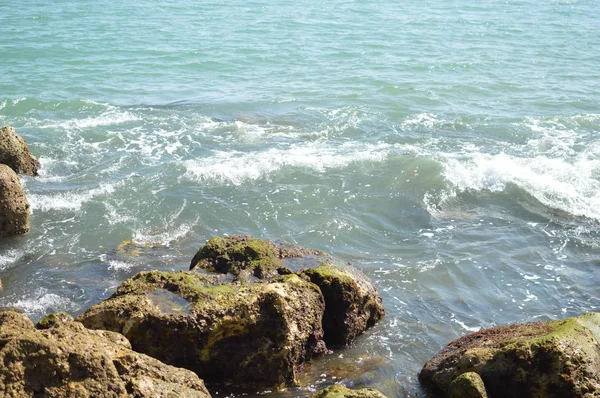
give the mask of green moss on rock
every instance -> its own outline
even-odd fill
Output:
[[[448,391],[448,398],[488,398],[487,393],[482,379],[476,372],[466,372],[455,378],[450,384]]]
[[[419,376],[420,382],[432,391],[447,392],[451,383],[460,375],[467,372],[475,372],[480,376],[490,397],[594,397],[600,390],[600,313],[589,313],[576,317],[558,321],[530,323],[521,325],[513,325],[485,330],[465,336],[451,343],[425,365]]]
[[[349,265],[339,265],[331,263],[325,263],[317,267],[304,270],[299,273],[319,287],[325,299],[326,308],[323,320],[323,327],[325,334],[325,341],[329,346],[350,345],[357,337],[383,317],[385,313],[381,298],[375,288],[361,272]]]
[[[312,395],[312,398],[386,398],[382,393],[375,389],[369,388],[365,388],[356,390],[352,390],[345,387],[341,385],[336,384],[318,392]]]
[[[123,283],[111,298],[91,308],[78,318],[87,327],[111,330],[122,333],[130,340],[134,349],[155,357],[167,363],[192,370],[206,380],[217,384],[234,383],[246,388],[259,388],[278,387],[295,382],[296,375],[302,363],[325,352],[321,322],[324,306],[323,298],[317,287],[293,274],[272,279],[267,283],[259,282],[226,284],[219,276],[202,274],[197,272],[163,272],[153,271],[141,273]],[[159,289],[164,289],[189,302],[189,313],[164,312],[164,306],[154,301],[152,293]]]
[[[39,329],[48,329],[58,324],[61,324],[73,321],[73,317],[63,312],[58,312],[49,315],[43,318],[37,323],[36,327]]]

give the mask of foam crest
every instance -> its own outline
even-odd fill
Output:
[[[576,161],[572,163],[565,160],[542,156],[527,158],[517,157],[502,153],[496,155],[477,153],[460,156],[446,155],[443,165],[445,178],[459,191],[473,190],[478,191],[486,190],[496,192],[505,190],[508,184],[514,184],[534,197],[547,207],[564,211],[573,215],[600,220],[600,182],[597,178],[600,174],[600,160],[590,159],[584,155],[580,156]]]
[[[16,262],[22,255],[22,253],[16,250],[12,249],[8,249],[0,254],[0,270],[4,269],[8,266]]]
[[[273,148],[263,151],[244,153],[235,151],[221,152],[215,152],[214,156],[185,162],[186,170],[185,177],[194,180],[205,180],[238,185],[246,181],[257,180],[285,168],[299,168],[308,169],[318,172],[323,172],[328,169],[343,168],[355,162],[379,162],[386,158],[393,148],[387,144],[377,144],[373,145],[353,143],[347,143],[337,146],[324,145],[320,143],[312,143],[305,145],[292,145],[285,149]]]
[[[49,293],[44,289],[40,289],[35,295],[34,297],[30,297],[17,300],[13,303],[9,303],[10,306],[23,309],[26,315],[41,314],[45,314],[62,311],[65,312],[71,312],[74,306],[70,300],[53,293]]]
[[[80,210],[83,204],[95,197],[100,196],[105,196],[111,194],[115,191],[115,186],[112,184],[103,184],[96,188],[84,191],[68,192],[64,192],[52,194],[28,194],[29,203],[30,203],[32,211],[48,211],[52,210],[67,211],[71,211]]]

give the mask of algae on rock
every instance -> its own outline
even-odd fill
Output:
[[[451,385],[457,377],[468,372],[475,372],[480,376],[489,397],[600,397],[600,313],[587,313],[576,317],[558,321],[540,322],[507,326],[480,331],[455,340],[447,346],[431,360],[427,362],[419,375],[420,382],[434,393],[448,394]]]
[[[338,384],[334,384],[336,385],[331,386],[312,395],[312,398],[386,398],[382,393],[375,389],[369,388],[364,388],[356,390],[352,390]]]
[[[224,284],[222,277],[194,272],[165,272],[153,271],[140,273],[123,283],[111,298],[89,309],[78,318],[86,327],[111,330],[122,333],[130,340],[134,349],[157,358],[167,363],[192,370],[208,382],[238,384],[245,388],[261,388],[278,387],[295,382],[297,373],[302,363],[327,351],[322,340],[321,318],[324,310],[323,298],[317,287],[295,275],[287,275],[266,282]],[[187,313],[178,311],[164,311],[165,305],[157,302],[152,294],[157,291],[166,290],[189,302]],[[170,295],[162,294],[166,299]]]
[[[129,343],[124,336],[110,331],[95,331],[86,329],[81,323],[67,320],[60,316],[52,318],[62,320],[43,330],[36,330],[32,322],[24,316],[12,311],[0,312],[0,388],[2,396],[11,397],[99,397],[189,397],[206,398],[211,397],[202,381],[192,372],[167,365],[151,357],[132,351]]]

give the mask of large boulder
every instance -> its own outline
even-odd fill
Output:
[[[191,262],[190,269],[199,268],[214,272],[228,273],[239,279],[245,275],[263,279],[267,279],[277,275],[283,275],[295,273],[318,286],[324,296],[326,308],[323,320],[324,338],[329,347],[349,345],[361,334],[384,316],[382,301],[376,289],[364,274],[349,264],[336,263],[332,257],[322,252],[298,247],[290,244],[273,242],[245,236],[222,237],[210,239],[197,253]]]
[[[336,385],[331,386],[312,395],[312,398],[387,398],[382,393],[375,389],[369,388],[364,388],[356,390],[349,389],[339,384],[334,384]]]
[[[580,316],[557,321],[541,322],[507,326],[480,331],[455,340],[447,346],[431,360],[426,363],[419,375],[420,382],[433,394],[444,396],[465,396],[467,390],[474,397],[533,397],[600,397],[600,313],[587,313]]]
[[[315,285],[291,274],[260,282],[232,282],[222,275],[209,275],[199,272],[152,272],[142,272],[124,282],[109,299],[90,308],[78,318],[86,327],[110,330],[124,334],[130,341],[134,349],[152,356],[170,364],[192,370],[205,380],[220,385],[233,383],[243,389],[278,387],[295,382],[301,364],[312,357],[326,353],[321,322],[325,304],[320,291]]]
[[[30,228],[29,221],[30,214],[29,212],[30,206],[21,185],[19,178],[11,168],[4,164],[0,164],[0,238],[18,235],[28,233]]]
[[[167,365],[151,357],[132,351],[128,341],[121,335],[113,332],[88,330],[81,323],[64,319],[45,330],[36,330],[29,319],[15,312],[0,312],[0,395],[4,397],[124,397],[189,397],[206,398],[211,397],[202,381],[192,372]]]
[[[0,128],[0,163],[5,164],[14,170],[18,174],[22,174],[32,176],[38,175],[38,170],[40,166],[39,162],[30,152],[27,144],[23,138],[17,134],[13,128],[9,126]]]

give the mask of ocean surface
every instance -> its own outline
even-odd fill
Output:
[[[416,375],[426,361],[450,341],[469,332],[510,323],[562,318],[600,309],[600,13],[597,0],[523,0],[287,1],[80,1],[0,0],[0,126],[12,125],[43,164],[39,177],[21,177],[32,208],[30,234],[0,241],[0,306],[17,306],[34,320],[57,310],[77,315],[110,295],[123,280],[145,269],[184,270],[198,249],[211,237],[238,234],[284,240],[330,253],[363,269],[381,292],[388,315],[347,350],[340,350],[306,367],[299,387],[261,395],[269,397],[301,397],[335,382],[352,387],[373,386],[391,397],[422,396]]]

